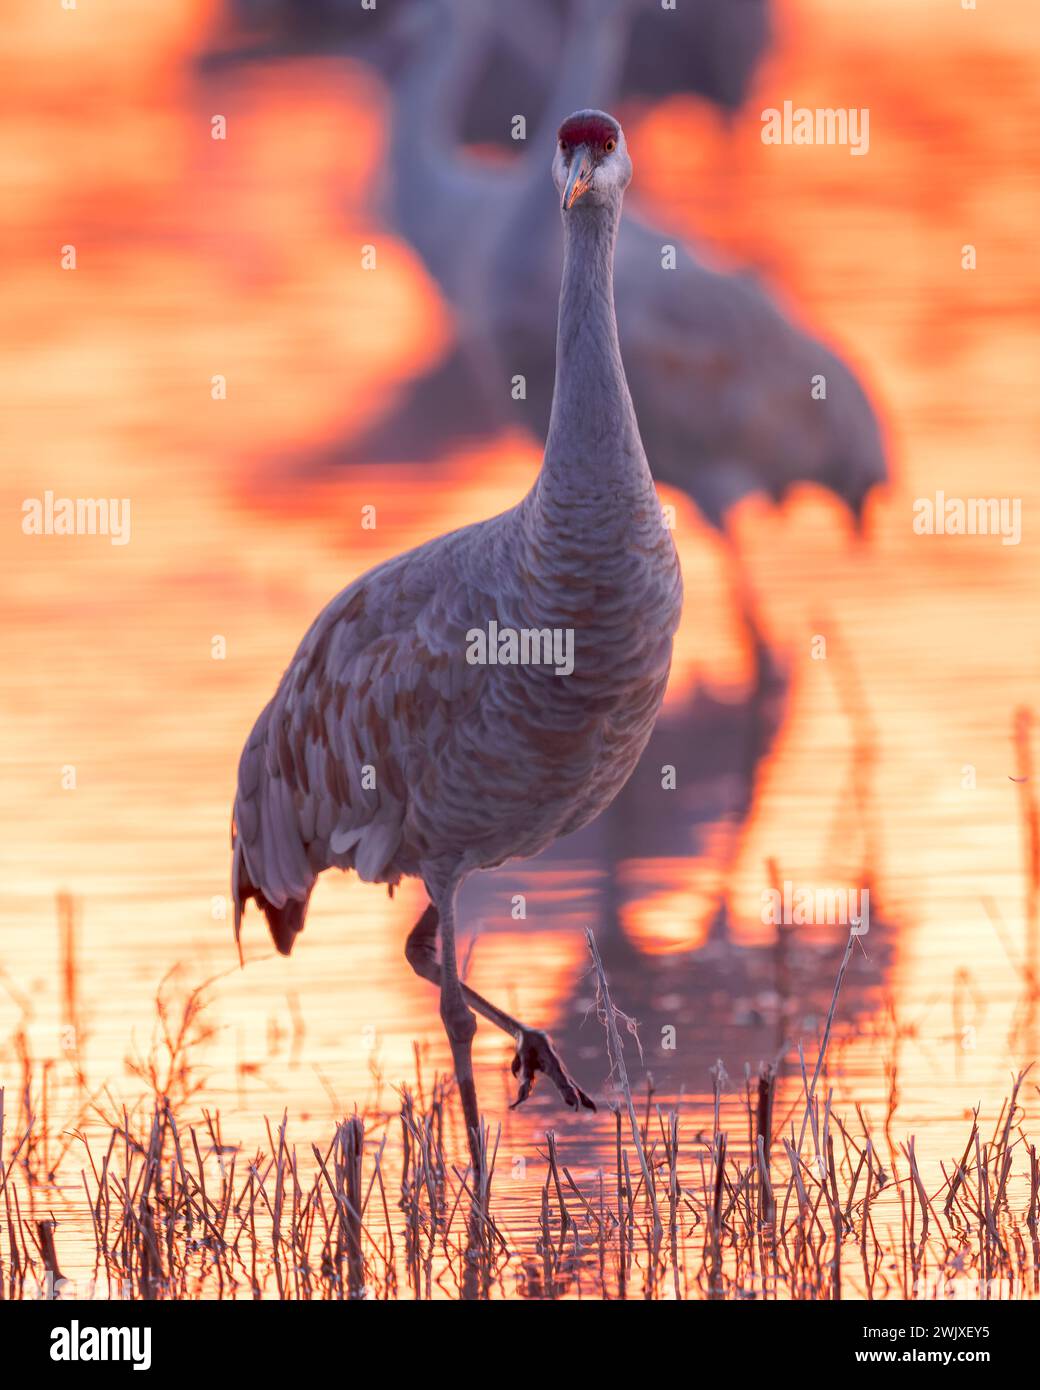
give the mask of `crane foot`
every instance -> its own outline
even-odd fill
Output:
[[[512,1074],[520,1078],[518,1097],[510,1108],[516,1108],[526,1100],[531,1092],[536,1074],[541,1071],[553,1082],[564,1102],[575,1111],[583,1107],[594,1112],[597,1106],[581,1089],[569,1074],[546,1034],[538,1030],[524,1029],[518,1034],[516,1054],[512,1063]]]

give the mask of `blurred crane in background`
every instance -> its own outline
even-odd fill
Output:
[[[308,462],[317,471],[340,465],[432,461],[511,427],[544,437],[553,390],[553,339],[548,331],[561,252],[551,189],[535,159],[496,165],[467,152],[458,138],[469,93],[495,39],[496,21],[485,5],[468,0],[430,0],[406,11],[384,39],[394,52],[387,204],[391,224],[412,243],[455,313],[456,339],[448,355],[406,386],[369,426]],[[886,478],[885,454],[875,413],[857,377],[833,350],[795,325],[753,277],[709,268],[678,236],[626,212],[619,232],[616,279],[617,310],[629,381],[644,439],[659,479],[686,492],[711,524],[722,530],[731,505],[754,493],[779,503],[797,483],[814,483],[842,501],[857,520],[872,489]],[[543,120],[530,145],[565,111],[587,101],[612,106],[631,45],[631,0],[572,0],[569,30]],[[512,107],[501,106],[501,125],[508,128]]]
[[[663,98],[678,93],[695,94],[728,112],[740,107],[771,37],[771,0],[684,0],[673,10],[665,10],[659,0],[626,0],[632,13],[631,31],[619,75],[618,96],[623,101]],[[552,88],[553,68],[546,56],[561,51],[572,8],[582,0],[527,0],[519,7],[501,0],[484,0],[486,43],[460,116],[461,137],[466,141],[512,144],[501,111],[525,111],[533,121],[543,119]],[[388,29],[410,7],[421,7],[426,0],[379,0],[374,9],[363,9],[359,0],[227,0],[225,19],[213,52],[238,59],[273,58],[311,53],[345,53],[379,62],[379,46]]]
[[[361,54],[384,73],[392,101],[386,196],[389,221],[414,246],[455,314],[455,345],[433,368],[407,383],[373,421],[305,463],[309,470],[387,462],[431,462],[513,427],[542,439],[548,424],[554,365],[551,320],[562,250],[551,188],[537,157],[540,139],[568,111],[588,104],[610,109],[632,94],[660,96],[688,85],[730,108],[742,97],[769,33],[767,6],[758,0],[702,0],[670,12],[638,0],[533,0],[507,12],[482,0],[407,0],[366,13],[342,0],[324,0],[317,8],[276,0],[237,0],[236,9],[256,31],[281,34],[280,42]],[[617,311],[630,388],[657,479],[685,491],[712,526],[724,531],[729,509],[754,493],[780,504],[795,485],[814,484],[833,494],[860,520],[866,498],[888,475],[877,417],[856,375],[833,349],[799,328],[752,275],[713,269],[673,232],[626,212],[619,233],[616,276]],[[505,164],[466,151],[463,142],[477,91],[480,123],[505,138],[516,112],[533,112],[526,155]],[[511,76],[488,85],[485,74],[504,64]],[[546,52],[559,54],[554,68],[533,60]]]

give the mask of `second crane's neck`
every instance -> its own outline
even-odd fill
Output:
[[[645,498],[653,486],[640,438],[620,352],[613,292],[613,262],[620,207],[579,206],[564,214],[564,262],[559,307],[554,393],[544,459],[537,489],[544,500],[581,505],[599,499],[625,502]]]

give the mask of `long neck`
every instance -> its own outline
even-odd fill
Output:
[[[621,358],[613,296],[613,260],[621,200],[609,207],[578,207],[564,214],[564,263],[559,306],[554,396],[539,489],[543,497],[558,500],[643,495],[652,486]]]
[[[395,217],[404,232],[423,253],[436,215],[446,204],[454,207],[456,216],[462,218],[461,196],[475,183],[471,161],[461,157],[458,151],[458,130],[461,112],[487,43],[483,26],[474,19],[465,24],[457,8],[433,5],[431,12],[439,15],[438,41],[422,45],[395,89],[389,152]]]

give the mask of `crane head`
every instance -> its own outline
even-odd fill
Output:
[[[630,180],[632,169],[622,129],[612,116],[597,110],[581,110],[569,116],[559,128],[552,177],[561,196],[561,207],[566,214],[580,202],[587,206],[602,206],[618,200]]]

